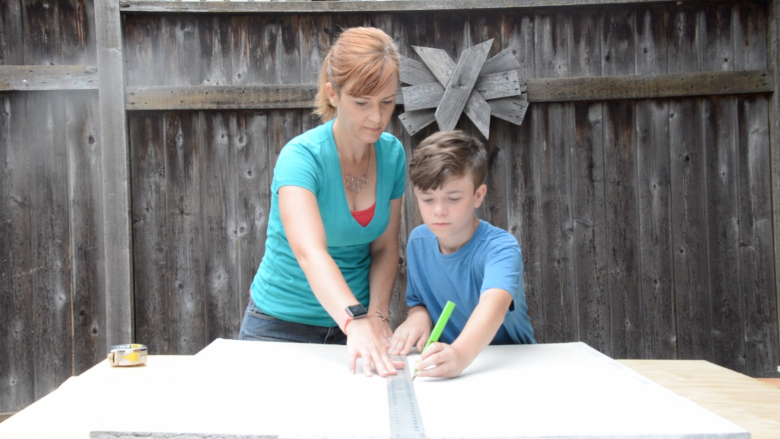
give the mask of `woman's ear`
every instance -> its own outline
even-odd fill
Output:
[[[338,103],[338,94],[335,89],[329,81],[325,85],[326,96],[327,96],[330,103],[333,108],[337,107]]]
[[[486,195],[487,190],[487,186],[484,184],[482,184],[476,189],[475,194],[475,202],[474,207],[475,209],[480,207]]]

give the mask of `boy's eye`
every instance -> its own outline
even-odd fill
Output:
[[[423,199],[422,201],[425,203],[431,203],[432,201],[432,199]]]
[[[449,198],[450,201],[456,202],[460,200],[460,198]]]

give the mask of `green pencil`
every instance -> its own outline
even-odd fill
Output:
[[[446,325],[451,314],[455,306],[456,305],[452,302],[448,300],[428,340],[422,349],[421,354],[425,351],[430,344],[437,342],[443,330]],[[417,369],[416,367],[414,373],[414,377],[416,377]]]

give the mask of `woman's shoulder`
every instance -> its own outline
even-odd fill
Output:
[[[376,149],[381,150],[381,153],[386,155],[392,158],[405,158],[405,153],[403,145],[393,134],[387,132],[383,132],[376,144],[379,147]]]
[[[282,149],[281,153],[284,154],[286,150],[308,151],[317,156],[321,150],[329,145],[331,141],[327,127],[329,123],[324,124],[308,130],[289,141]]]

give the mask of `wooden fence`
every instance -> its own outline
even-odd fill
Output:
[[[394,37],[402,54],[415,59],[412,46],[441,47],[455,60],[464,49],[494,37],[491,55],[511,46],[528,83],[529,110],[521,127],[494,118],[490,124],[488,197],[478,215],[516,235],[523,249],[525,289],[538,342],[583,341],[613,358],[705,359],[752,376],[778,376],[778,249],[780,224],[780,134],[777,59],[777,1],[666,2],[605,0],[314,2],[177,2],[60,0],[10,0],[0,3],[0,391],[0,413],[19,410],[103,359],[108,345],[132,341],[148,344],[152,354],[193,354],[217,337],[235,338],[248,297],[247,290],[263,253],[273,165],[286,141],[317,124],[309,109],[319,67],[328,45],[343,27],[377,25]],[[405,237],[421,221],[411,190],[407,186],[401,235],[402,251],[393,305],[395,325],[404,319]],[[396,118],[388,129],[411,151],[434,127],[410,137]],[[479,136],[468,119],[457,126]]]

